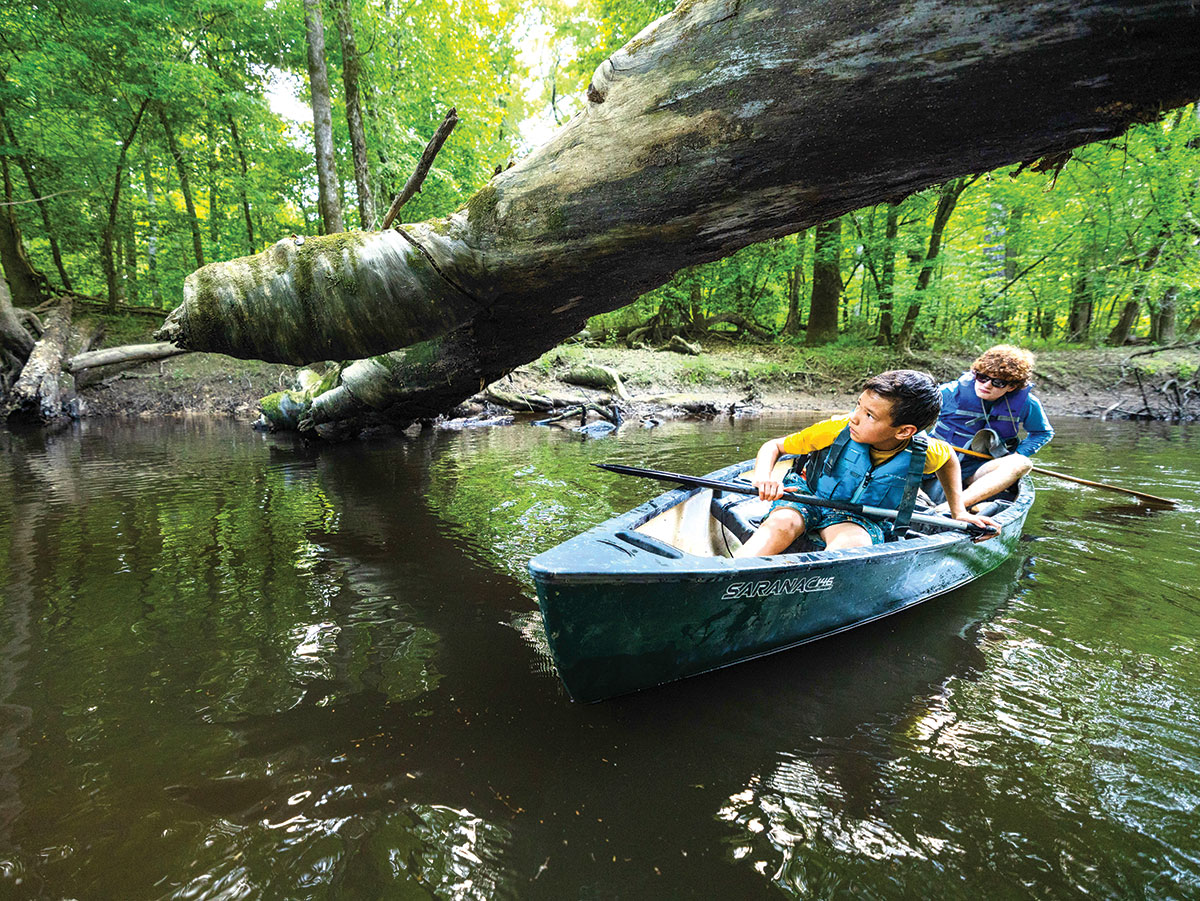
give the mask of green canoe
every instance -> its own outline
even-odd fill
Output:
[[[1010,498],[991,502],[984,511],[1003,527],[1000,536],[974,544],[964,532],[913,531],[901,541],[838,551],[802,551],[767,557],[733,559],[730,555],[749,534],[768,505],[754,498],[705,488],[681,488],[669,491],[535,557],[529,564],[557,670],[573,700],[593,702],[698,674],[825,637],[908,608],[970,582],[999,565],[1014,549],[1035,494],[1026,479]],[[705,476],[712,480],[732,481],[750,470],[754,461],[745,461]]]

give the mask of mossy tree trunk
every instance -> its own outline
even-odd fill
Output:
[[[507,344],[502,371],[527,361],[578,330],[588,316],[623,306],[682,268],[722,257],[754,242],[790,234],[864,206],[1015,161],[1026,161],[1109,136],[1200,95],[1200,10],[1184,0],[1149,5],[1133,0],[1040,0],[1017,4],[937,1],[921,5],[828,0],[782,6],[762,0],[698,0],[680,5],[599,66],[589,87],[587,106],[546,144],[493,179],[460,210],[446,218],[360,239],[380,245],[370,252],[336,243],[344,236],[307,240],[308,275],[287,273],[289,261],[304,262],[279,244],[251,260],[208,266],[188,279],[184,303],[159,336],[194,349],[293,363],[367,357],[470,328],[476,344]],[[383,304],[367,283],[391,292]],[[386,243],[395,245],[386,265],[379,254]]]

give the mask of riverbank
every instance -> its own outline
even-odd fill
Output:
[[[981,348],[964,348],[959,352],[924,351],[907,357],[876,347],[839,347],[812,349],[772,345],[714,346],[693,357],[672,352],[567,343],[519,368],[496,384],[494,394],[556,398],[605,399],[612,390],[586,388],[570,382],[582,368],[602,366],[619,374],[629,407],[639,413],[744,410],[840,411],[849,408],[865,375],[891,368],[925,369],[941,380],[951,380],[968,367]],[[169,416],[204,414],[253,421],[258,417],[258,401],[263,396],[293,386],[297,367],[231,358],[214,354],[189,354],[118,373],[80,391],[86,416]],[[1102,416],[1132,413],[1147,405],[1164,408],[1170,404],[1169,381],[1192,382],[1200,368],[1200,350],[1194,347],[1144,353],[1145,348],[1099,349],[1055,349],[1039,352],[1036,370],[1037,392],[1050,415]],[[477,412],[481,402],[495,402],[482,395],[465,412]]]

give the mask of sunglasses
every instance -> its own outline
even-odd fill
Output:
[[[974,371],[973,375],[976,381],[983,382],[990,382],[992,386],[1003,389],[1015,383],[1013,381],[997,378],[990,377]]]

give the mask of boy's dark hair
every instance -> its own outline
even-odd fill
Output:
[[[941,393],[937,383],[928,373],[914,370],[891,370],[876,375],[866,380],[862,390],[870,390],[891,402],[891,418],[893,426],[914,425],[920,430],[926,429],[935,423],[941,411]]]

